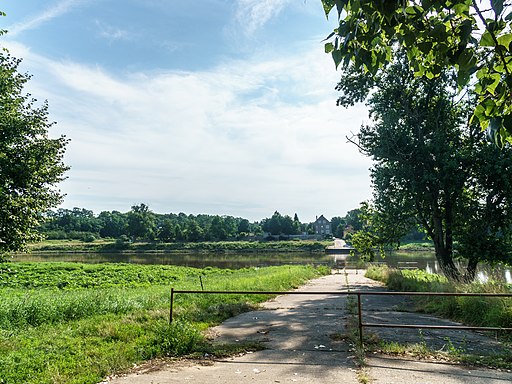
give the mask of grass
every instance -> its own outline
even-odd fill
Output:
[[[101,264],[93,265],[62,263],[14,263],[0,266],[0,383],[96,383],[109,375],[126,369],[149,359],[167,356],[179,356],[191,353],[227,354],[233,348],[229,346],[212,347],[202,334],[205,329],[233,315],[252,308],[267,297],[262,295],[252,296],[221,295],[217,296],[177,295],[175,299],[175,321],[169,326],[169,284],[179,289],[199,289],[201,275],[205,289],[220,290],[287,290],[327,271],[305,266],[292,266],[246,269],[235,271],[211,268],[201,269],[167,266]],[[245,346],[250,349],[259,346]]]
[[[512,297],[455,297],[426,297],[416,298],[416,311],[431,313],[474,326],[512,328]],[[435,274],[430,274],[421,270],[398,270],[380,266],[379,267],[371,266],[367,271],[367,277],[384,282],[389,290],[408,292],[449,292],[462,293],[466,292],[477,293],[512,293],[512,285],[504,283],[492,282],[485,283],[457,284],[448,281],[445,277]]]
[[[401,243],[399,249],[403,251],[426,251],[433,250],[434,246],[432,242],[428,241],[409,241],[411,242]]]
[[[404,344],[402,343],[380,340],[374,335],[373,340],[365,344],[369,353],[379,353],[398,356],[404,356],[413,357],[423,360],[448,361],[454,363],[458,363],[470,366],[481,366],[493,369],[501,369],[512,370],[512,352],[506,352],[489,355],[482,355],[465,353],[464,351],[454,346],[448,338],[446,340],[446,348],[443,350],[435,350],[427,346],[425,342]]]
[[[512,328],[512,298],[472,297],[421,297],[415,298],[415,311],[430,313],[473,326]],[[512,285],[503,283],[493,282],[486,283],[455,284],[440,275],[430,274],[420,270],[397,270],[386,267],[370,266],[367,271],[366,277],[383,282],[391,291],[418,292],[448,292],[497,293],[512,293]],[[512,369],[512,352],[499,354],[492,356],[483,356],[471,354],[465,354],[456,348],[447,340],[447,350],[442,352],[429,350],[424,343],[409,345],[374,340],[369,346],[371,351],[393,354],[410,355],[427,358],[456,361],[471,365],[480,365],[498,368]],[[502,341],[508,344],[512,341],[510,333],[499,335]]]

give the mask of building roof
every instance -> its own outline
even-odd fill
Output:
[[[319,217],[316,217],[318,218],[314,221],[317,222],[322,219],[328,222],[329,223],[331,222],[322,215],[324,214],[320,215]]]

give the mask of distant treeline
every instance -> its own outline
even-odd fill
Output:
[[[244,218],[222,215],[224,216],[203,214],[195,215],[180,213],[157,214],[151,211],[146,204],[134,205],[129,212],[124,213],[117,211],[103,211],[96,216],[93,211],[81,208],[67,209],[60,209],[47,213],[47,221],[39,228],[47,239],[76,239],[86,241],[93,241],[100,238],[111,238],[123,241],[138,240],[168,242],[189,242],[264,239],[269,235],[279,238],[287,238],[294,235],[301,235],[314,234],[313,223],[301,223],[296,213],[293,218],[288,215],[282,215],[277,211],[269,218],[265,218],[260,221],[252,222]],[[333,234],[342,237],[344,229],[351,226],[357,229],[357,210],[352,210],[344,217],[334,217],[331,221]]]

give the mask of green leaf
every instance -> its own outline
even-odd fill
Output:
[[[471,124],[475,118],[480,121],[486,119],[485,114],[485,109],[482,105],[478,104],[475,109],[472,116],[471,115],[470,124]]]
[[[483,67],[477,71],[476,75],[477,79],[481,80],[483,78],[489,73],[489,69],[487,67]]]
[[[512,33],[507,33],[498,37],[498,43],[503,46],[510,52],[510,45],[512,41]]]
[[[491,0],[491,6],[495,12],[496,18],[500,16],[503,11],[503,0]]]
[[[498,85],[500,82],[501,78],[500,74],[496,73],[492,73],[488,78],[490,81],[485,89],[488,92],[494,95],[495,94],[495,90]]]
[[[446,37],[447,37],[446,26],[443,24],[436,24],[430,34],[433,39],[437,41],[445,41]]]
[[[483,105],[485,109],[485,116],[487,116],[491,117],[495,115],[496,105],[495,101],[489,98],[485,98],[481,103],[481,105]]]
[[[416,37],[414,33],[410,31],[407,31],[402,37],[404,42],[406,46],[410,46],[414,44],[416,41]]]
[[[424,9],[420,6],[416,5],[412,6],[410,6],[405,9],[405,12],[407,15],[418,16],[422,15],[424,13]]]
[[[497,146],[502,149],[504,145],[505,141],[506,135],[503,129],[501,117],[495,117],[490,119],[488,128],[487,129],[487,133],[496,145]]]
[[[332,31],[334,32],[331,32],[325,39],[321,40],[324,41],[328,40],[335,35],[336,32]]]
[[[340,64],[342,59],[342,55],[340,50],[333,50],[332,53],[332,57],[335,63],[335,68],[338,68],[339,64]]]
[[[418,46],[419,50],[425,54],[427,54],[431,51],[432,47],[432,42],[428,42],[428,41],[426,42],[422,42],[418,43]]]
[[[347,4],[348,0],[337,0],[335,1],[338,14],[338,18],[340,18],[342,12],[345,5]]]
[[[334,47],[333,43],[330,42],[325,44],[325,53],[329,53],[333,51],[334,49]]]
[[[470,77],[470,76],[469,72],[459,70],[458,73],[457,80],[457,84],[460,90],[469,83]]]
[[[495,45],[495,43],[492,37],[492,36],[488,30],[486,30],[482,35],[481,39],[480,40],[480,46],[488,46],[490,47]]]
[[[464,20],[460,25],[460,36],[463,41],[467,41],[471,36],[471,34],[473,30],[473,28],[471,20]]]
[[[512,135],[512,115],[509,114],[507,115],[502,116],[502,125],[504,129],[508,132],[511,137]]]
[[[467,49],[462,51],[457,60],[457,64],[459,65],[459,70],[469,72],[476,65],[477,59],[473,53],[472,50]]]
[[[459,16],[465,15],[469,13],[469,4],[467,3],[461,2],[459,3],[458,3],[453,6],[453,10],[454,10],[456,15]]]

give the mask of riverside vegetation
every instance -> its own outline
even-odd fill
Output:
[[[37,253],[44,252],[78,252],[85,253],[89,252],[93,253],[138,252],[159,252],[163,253],[186,252],[262,252],[324,252],[326,246],[332,245],[332,240],[319,241],[305,240],[273,241],[229,241],[207,242],[179,242],[171,243],[142,241],[132,242],[128,242],[110,239],[102,239],[89,242],[85,242],[78,240],[48,240],[30,245],[30,250]]]
[[[220,295],[216,296],[178,295],[175,299],[175,321],[169,326],[169,296],[170,286],[180,289],[200,289],[200,276],[205,289],[218,290],[289,290],[312,278],[328,272],[327,268],[316,269],[310,266],[291,266],[229,270],[210,268],[199,269],[184,267],[153,265],[52,263],[2,263],[0,267],[0,383],[97,383],[107,376],[152,358],[196,353],[223,354],[230,346],[212,348],[203,335],[203,331],[229,317],[249,309],[269,297],[262,295]]]
[[[414,297],[415,311],[433,314],[472,326],[512,328],[512,298],[506,297],[464,297],[460,296],[446,297],[433,296],[429,297]],[[413,292],[446,292],[499,293],[512,293],[512,284],[490,281],[486,283],[470,283],[466,284],[449,282],[443,275],[431,274],[421,270],[398,270],[383,266],[370,266],[366,273],[366,277],[385,283],[388,289],[392,291]],[[498,356],[487,357],[467,355],[462,355],[454,348],[453,355],[460,361],[472,364],[482,364],[497,367],[512,369],[512,352]],[[388,345],[378,345],[379,350],[387,351],[391,353],[411,352],[415,354],[426,354],[431,355],[433,351],[428,351],[425,346],[413,346],[409,348],[392,343]],[[497,336],[506,344],[512,344],[512,335],[504,333]]]

